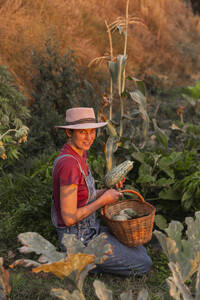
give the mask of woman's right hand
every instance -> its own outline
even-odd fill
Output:
[[[105,205],[107,204],[111,204],[116,202],[119,198],[120,196],[121,198],[122,194],[121,192],[114,189],[110,189],[105,192],[104,193],[102,196],[104,198],[105,204]]]

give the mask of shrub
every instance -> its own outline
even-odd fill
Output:
[[[14,159],[18,158],[19,154],[19,147],[22,142],[27,140],[28,127],[23,123],[28,119],[29,115],[29,111],[25,105],[26,99],[25,97],[18,89],[13,78],[5,66],[0,66],[0,167],[5,166],[8,162],[3,162],[2,159],[4,160],[8,157],[9,162]]]
[[[53,242],[56,238],[55,230],[51,223],[51,198],[52,188],[51,181],[52,163],[57,153],[53,153],[53,155],[49,157],[45,156],[41,157],[32,161],[32,166],[20,173],[14,173],[10,174],[6,173],[4,176],[0,177],[0,205],[1,209],[0,214],[0,242],[3,249],[3,245],[7,248],[12,245],[17,233],[28,231],[35,231],[42,234]]]
[[[68,50],[63,56],[58,53],[58,48],[53,37],[46,42],[46,47],[44,52],[40,52],[34,51],[32,58],[37,72],[32,74],[32,96],[33,100],[30,105],[30,109],[32,117],[29,123],[30,131],[28,144],[23,148],[26,152],[26,156],[35,155],[39,153],[51,153],[63,144],[65,140],[64,130],[55,130],[54,126],[57,125],[64,124],[66,109],[75,106],[90,106],[92,99],[90,92],[94,92],[89,84],[87,85],[83,85],[77,72],[75,60],[72,51]]]

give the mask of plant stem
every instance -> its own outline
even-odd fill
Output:
[[[128,27],[129,17],[128,12],[129,4],[129,0],[127,0],[126,6],[126,10],[125,25],[125,34],[124,51],[124,56],[126,56],[127,50],[128,31]],[[124,101],[120,93],[120,108],[121,112],[120,129],[119,136],[121,137],[123,133],[123,125],[124,107]],[[125,88],[125,67],[124,69],[122,79],[122,86],[121,93],[123,93]]]
[[[16,132],[18,130],[14,129],[10,129],[8,130],[2,135],[0,135],[0,140],[7,134],[10,132]]]
[[[112,110],[113,94],[113,86],[112,75],[110,78],[110,100],[109,98],[110,103],[109,118],[109,120],[112,120]],[[112,62],[113,60],[113,51],[112,38],[110,29],[106,20],[105,22],[107,29],[109,41],[110,47],[110,58]]]

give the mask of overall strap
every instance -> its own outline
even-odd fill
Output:
[[[76,159],[73,155],[67,154],[63,154],[65,155],[61,155],[57,157],[54,161],[53,166],[53,172],[54,170],[56,165],[59,160],[64,157],[70,157],[74,158],[77,162],[81,172],[85,179],[86,177],[86,176],[78,160],[79,159]]]

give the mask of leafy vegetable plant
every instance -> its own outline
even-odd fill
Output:
[[[200,299],[200,242],[199,238],[200,234],[200,211],[195,213],[195,218],[190,217],[186,217],[185,220],[187,227],[186,231],[183,233],[184,228],[183,224],[177,221],[171,221],[169,225],[165,230],[166,234],[158,231],[154,231],[154,232],[160,243],[169,261],[169,266],[171,270],[172,274],[167,280],[170,290],[170,294],[174,299],[179,300],[181,299],[186,300],[196,300]]]
[[[35,273],[42,272],[51,272],[61,279],[67,278],[69,283],[74,287],[72,292],[62,289],[51,289],[51,295],[60,299],[71,300],[85,300],[85,297],[83,293],[83,284],[88,272],[94,268],[96,264],[101,264],[107,259],[107,255],[112,253],[112,246],[106,242],[106,235],[104,232],[89,242],[86,247],[81,241],[77,240],[75,235],[65,234],[62,241],[68,251],[65,253],[57,251],[55,246],[38,234],[34,232],[26,232],[18,235],[19,241],[24,245],[18,250],[22,253],[29,253],[34,252],[39,255],[38,261],[27,259],[20,259],[15,261],[10,267],[12,268],[18,265],[22,265],[26,267],[35,267],[31,270]],[[113,299],[112,291],[106,288],[105,284],[98,280],[94,280],[94,286],[97,297],[101,300],[106,299]],[[121,300],[132,300],[132,293],[131,291],[125,292],[120,295]],[[140,291],[137,300],[147,300],[148,292],[144,289]]]

